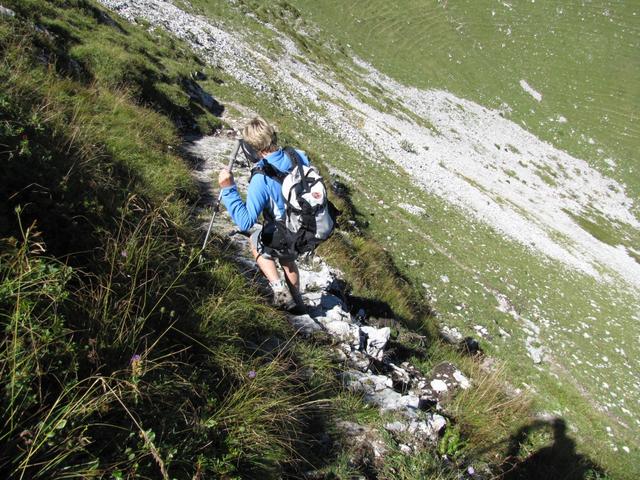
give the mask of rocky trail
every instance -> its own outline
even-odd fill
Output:
[[[425,444],[436,444],[440,433],[447,424],[446,414],[440,402],[454,394],[456,390],[469,388],[471,384],[469,379],[451,363],[445,362],[438,365],[426,376],[408,362],[390,358],[385,354],[392,331],[388,326],[378,327],[382,319],[370,318],[362,307],[354,316],[345,300],[345,285],[340,272],[327,265],[323,259],[316,256],[305,262],[299,262],[302,292],[309,313],[302,315],[289,315],[288,319],[299,337],[308,338],[320,332],[332,338],[327,347],[332,350],[332,358],[340,366],[342,382],[345,388],[362,395],[366,402],[379,408],[380,413],[395,412],[397,420],[385,424],[385,429],[398,439],[402,439],[400,450],[409,455]],[[194,163],[193,176],[202,189],[203,206],[200,212],[203,231],[208,225],[209,205],[218,189],[210,181],[216,178],[218,171],[224,166],[238,136],[237,128],[248,119],[224,119],[234,128],[218,132],[215,136],[187,138],[182,150]],[[266,292],[268,288],[250,255],[247,236],[234,234],[234,226],[223,207],[213,224],[213,232],[227,239],[234,258],[246,269],[245,273],[262,285]],[[345,418],[338,425],[348,439],[380,461],[387,449],[379,433]],[[250,170],[240,155],[234,171],[236,181],[241,191],[246,191]]]

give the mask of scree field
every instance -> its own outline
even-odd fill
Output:
[[[377,234],[417,286],[421,285],[439,312],[443,323],[456,326],[466,333],[486,336],[486,348],[509,365],[516,386],[536,392],[542,412],[564,415],[582,447],[623,476],[634,475],[639,458],[640,351],[637,345],[640,304],[638,270],[640,237],[638,230],[640,179],[638,168],[640,93],[640,6],[637,2],[451,1],[429,2],[410,0],[353,2],[293,0],[303,16],[320,27],[320,35],[329,36],[402,84],[424,89],[442,89],[491,109],[553,147],[581,160],[596,173],[615,182],[608,190],[621,190],[631,202],[619,207],[630,214],[631,221],[616,221],[595,206],[570,213],[578,232],[627,255],[627,280],[602,267],[597,277],[547,257],[545,252],[511,240],[471,216],[417,187],[411,175],[402,175],[389,184],[389,175],[336,155],[335,165],[355,180],[355,198]],[[562,176],[568,183],[582,173],[560,162],[554,168],[542,167],[536,171],[542,185],[554,187]],[[516,167],[534,160],[524,152],[512,170],[504,169],[512,186],[525,182]],[[510,201],[487,190],[483,192],[494,202],[506,204]],[[573,240],[556,232],[554,240],[569,247]],[[473,184],[473,174],[457,171],[457,175]],[[496,151],[512,147],[495,141]],[[432,158],[447,168],[448,158]],[[421,146],[408,144],[409,151]],[[489,159],[497,152],[486,152]]]

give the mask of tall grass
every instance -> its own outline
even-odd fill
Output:
[[[474,380],[471,388],[461,391],[448,403],[446,407],[460,425],[463,434],[472,446],[480,446],[484,449],[489,445],[498,445],[503,442],[520,426],[526,421],[531,419],[530,415],[532,399],[524,392],[508,394],[506,388],[508,384],[505,368],[500,366],[488,370],[475,361],[467,361],[463,367],[468,375]],[[489,449],[492,454],[501,449],[497,447],[495,450]]]
[[[1,401],[0,474],[3,478],[275,478],[299,463],[307,432],[303,430],[308,415],[321,413],[324,408],[298,373],[298,365],[290,352],[266,357],[255,347],[267,337],[286,338],[292,334],[284,321],[243,278],[236,267],[213,247],[202,253],[185,201],[196,193],[184,162],[170,148],[178,142],[175,114],[185,105],[163,109],[167,98],[149,102],[153,91],[141,87],[158,82],[153,69],[124,79],[117,69],[98,67],[91,58],[91,42],[117,36],[121,46],[101,49],[103,58],[123,67],[137,51],[154,52],[164,58],[176,53],[140,29],[96,24],[96,5],[83,1],[30,3],[8,2],[18,13],[18,20],[0,21],[0,79],[2,83],[0,125],[3,185],[0,191],[0,322],[3,332],[0,342]],[[55,36],[37,30],[31,22],[32,15]],[[190,69],[188,57],[180,68],[179,50],[171,68]],[[79,62],[82,75],[67,70],[71,59]],[[161,80],[179,86],[179,73]]]

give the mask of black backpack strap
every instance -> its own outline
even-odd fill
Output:
[[[282,172],[278,170],[266,161],[263,161],[263,165],[258,165],[251,170],[250,182],[255,175],[261,174],[270,178],[271,178],[281,184],[287,175],[287,173]]]
[[[251,181],[255,175],[263,175],[268,176],[263,167],[259,165],[257,166],[256,166],[251,169],[250,178],[249,182],[251,182]]]

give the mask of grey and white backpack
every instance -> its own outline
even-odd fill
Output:
[[[288,252],[292,254],[302,254],[312,252],[319,244],[328,239],[333,232],[335,226],[337,210],[328,199],[327,192],[323,179],[316,167],[304,165],[295,149],[287,147],[283,150],[291,160],[293,167],[289,173],[282,173],[273,168],[257,168],[252,171],[252,175],[263,174],[281,183],[285,204],[285,220],[265,222],[261,235],[262,244],[282,252]]]

